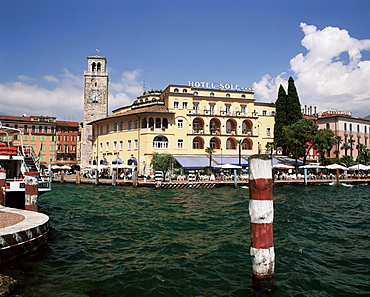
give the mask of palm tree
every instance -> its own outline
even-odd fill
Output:
[[[238,147],[239,153],[239,164],[237,165],[241,166],[241,155],[242,147],[244,143],[244,139],[238,139],[240,140],[236,140],[236,143]]]
[[[212,163],[212,156],[215,152],[215,149],[212,147],[207,147],[205,150],[205,151],[209,156],[209,167],[211,171]]]
[[[345,150],[345,156],[347,156],[347,152],[349,148],[350,150],[350,147],[348,143],[344,143],[342,147],[340,148],[343,150]]]
[[[348,140],[348,142],[350,145],[350,153],[351,151],[350,156],[353,157],[353,144],[355,141],[355,140],[351,138],[352,139]]]
[[[335,137],[335,139],[337,142],[337,149],[338,150],[334,151],[334,153],[336,156],[336,158],[340,158],[339,157],[340,144],[342,140],[341,135],[340,137],[339,135]]]

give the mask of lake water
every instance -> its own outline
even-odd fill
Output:
[[[17,289],[13,291],[13,296],[370,296],[370,186],[356,186],[352,188],[323,186],[307,187],[283,186],[274,189],[274,223],[276,263],[274,285],[257,288],[252,280],[252,267],[249,253],[250,235],[248,207],[249,191],[241,188],[189,189],[157,190],[153,188],[133,188],[89,185],[53,184],[53,191],[39,197],[41,211],[50,216],[51,231],[49,244],[33,255],[12,262],[1,268],[1,273],[11,276],[19,281]]]

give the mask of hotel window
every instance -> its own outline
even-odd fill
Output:
[[[100,135],[104,134],[103,133],[103,126],[101,124],[100,129]]]
[[[242,93],[241,98],[246,98],[246,96],[247,95],[243,94]]]
[[[178,119],[178,123],[177,121],[178,125],[178,129],[183,129],[183,119]]]
[[[160,118],[156,118],[155,121],[155,128],[161,128],[161,119]]]
[[[183,102],[183,109],[186,110],[187,110],[188,104],[188,103],[185,99]]]
[[[114,147],[113,145],[113,150],[115,150],[116,152],[117,148],[117,141],[114,141],[113,143]]]
[[[18,125],[16,123],[14,126],[15,129],[18,129]]]
[[[181,149],[183,148],[183,143],[184,143],[183,139],[178,139],[178,148]]]
[[[28,139],[28,135],[24,135],[23,138],[24,141],[27,141]]]
[[[123,121],[121,121],[120,124],[120,131],[123,131]]]
[[[31,141],[36,141],[36,135],[31,135]]]
[[[41,132],[42,134],[42,126],[39,126],[38,130],[40,134]]]
[[[240,112],[243,114],[247,113],[246,112],[246,106],[241,106],[240,108]]]
[[[134,142],[134,149],[136,149],[137,151],[138,147],[138,139],[135,139]]]
[[[346,132],[347,128],[347,123],[344,123],[344,129]]]
[[[227,115],[231,115],[231,105],[225,105],[225,110]]]
[[[114,124],[114,132],[117,132],[118,130],[118,125],[116,121]]]
[[[175,87],[174,92],[179,92],[179,90],[180,89],[176,88]]]
[[[55,132],[55,128],[53,127],[51,127],[51,133],[54,134]]]
[[[64,152],[67,153],[68,153],[68,145],[64,145]]]
[[[183,89],[183,93],[187,93],[187,89]]]
[[[266,129],[266,136],[269,137],[271,136],[271,129],[272,128],[268,127]]]
[[[109,124],[107,124],[106,127],[106,134],[110,133],[109,132]]]
[[[34,126],[32,126],[32,131],[33,133],[36,132],[36,127]]]
[[[131,144],[131,140],[128,140],[128,150],[131,150],[132,145]]]
[[[40,137],[40,141],[45,141],[45,136],[43,135],[41,136]]]
[[[193,96],[197,96],[198,94],[199,93],[195,91],[193,94],[195,95]]]
[[[229,98],[230,96],[229,92],[228,94],[227,92],[226,97]]]
[[[193,103],[193,110],[195,114],[198,114],[199,110],[199,103]]]
[[[195,139],[193,142],[193,149],[200,149],[200,143],[198,139]]]
[[[103,144],[101,143],[99,143],[99,149],[101,153],[103,149]]]
[[[123,150],[123,141],[120,141],[119,144],[119,150]]]
[[[106,142],[106,151],[109,151],[109,142]]]
[[[138,120],[137,118],[134,122],[134,129],[138,129]]]
[[[212,97],[215,95],[212,91],[210,94],[211,98]]]
[[[209,105],[210,113],[211,115],[215,114],[215,104],[211,104]]]
[[[262,113],[263,116],[267,116],[267,110],[263,110]]]
[[[51,153],[53,151],[55,151],[55,145],[50,145],[50,149]]]
[[[175,99],[174,102],[174,109],[178,109],[179,105],[179,103],[178,99]]]
[[[326,123],[326,129],[330,129],[330,123]]]
[[[68,136],[66,136],[68,135],[64,136],[64,141],[66,141],[67,143],[68,139]]]
[[[47,133],[48,131],[48,127],[46,126],[44,126],[44,133]]]
[[[28,126],[26,125],[24,125],[24,133],[28,133]]]
[[[132,128],[132,122],[130,119],[128,122],[128,130],[131,130]]]

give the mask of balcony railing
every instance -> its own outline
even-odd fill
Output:
[[[167,149],[168,147],[168,141],[153,141],[153,148],[156,149]]]
[[[203,112],[198,110],[190,110],[189,109],[188,114],[194,115],[211,116],[219,116],[238,117],[253,117],[257,116],[257,114],[238,111],[232,111],[234,112],[228,111],[217,111],[204,109]]]

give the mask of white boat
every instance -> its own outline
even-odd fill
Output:
[[[21,130],[4,126],[0,122],[0,169],[5,170],[6,172],[5,197],[5,206],[19,208],[24,208],[25,187],[24,176],[26,172],[38,172],[38,195],[40,195],[51,190],[51,179],[48,177],[41,176],[40,164],[38,156],[35,153],[32,147],[27,147],[23,145],[23,133]],[[13,146],[12,142],[14,136],[20,137],[20,146]]]

